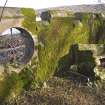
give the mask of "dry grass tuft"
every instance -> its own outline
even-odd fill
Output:
[[[44,87],[40,89],[35,90],[31,90],[24,93],[24,95],[23,95],[16,100],[16,102],[11,104],[12,105],[105,105],[105,100],[104,96],[101,96],[101,94],[98,94],[94,91],[88,87],[86,86],[79,86],[75,84],[71,81],[69,80],[65,80],[60,78],[54,77],[55,78],[51,78],[47,83],[47,87],[45,89]]]

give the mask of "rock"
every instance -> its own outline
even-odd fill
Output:
[[[94,70],[94,71],[96,75],[97,76],[101,78],[101,80],[105,80],[105,68],[97,66],[96,66]]]

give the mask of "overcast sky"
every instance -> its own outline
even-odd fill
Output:
[[[8,0],[7,6],[14,7],[31,7],[37,9],[45,8],[50,7],[55,7],[59,6],[72,5],[87,4],[93,4],[97,3],[98,0]],[[3,6],[6,0],[0,0],[0,6]],[[105,2],[105,0],[102,0],[102,2]]]

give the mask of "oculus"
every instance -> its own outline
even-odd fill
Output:
[[[28,63],[32,57],[34,53],[34,42],[29,32],[28,33],[25,29],[18,27],[13,27],[9,29],[8,29],[1,34],[0,35],[0,65],[11,64],[18,65],[18,66],[23,64],[23,65]]]

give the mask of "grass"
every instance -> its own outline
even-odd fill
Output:
[[[70,46],[71,45],[74,43],[88,43],[89,33],[88,29],[87,24],[83,22],[77,23],[76,22],[73,18],[67,17],[63,18],[56,18],[52,19],[51,23],[48,25],[47,29],[42,28],[42,31],[40,31],[39,36],[39,41],[41,41],[43,43],[44,47],[41,47],[40,45],[38,52],[39,50],[39,64],[40,66],[38,70],[37,71],[36,76],[36,80],[42,82],[43,84],[43,81],[48,79],[51,75],[52,76],[57,69],[59,59],[63,56],[67,54],[69,52]]]
[[[70,17],[66,17],[54,18],[52,19],[50,24],[45,27],[42,23],[42,25],[40,29],[39,36],[39,42],[41,42],[42,43],[38,50],[39,52],[39,67],[35,75],[35,78],[37,82],[42,83],[48,79],[50,77],[54,75],[55,71],[59,70],[58,62],[59,62],[62,57],[69,53],[71,45],[76,43],[85,44],[94,43],[95,45],[97,37],[100,28],[104,29],[104,24],[103,26],[104,21],[101,16],[100,14],[82,13],[80,17],[79,18],[81,17],[81,19],[77,19],[74,17],[78,15],[72,14],[74,16]],[[101,37],[98,42],[97,43],[100,43]],[[92,25],[92,26],[89,25],[93,24]],[[102,34],[104,33],[99,33]],[[65,62],[67,61],[62,61]],[[103,30],[102,32],[104,32]]]
[[[28,8],[22,8],[21,11],[22,15],[23,13],[24,19],[22,25],[22,26],[32,33],[34,35],[36,35],[36,19],[35,21],[36,17],[35,10]]]
[[[105,98],[103,93],[101,94],[96,92],[96,90],[88,87],[89,86],[84,86],[80,84],[79,85],[75,84],[74,83],[73,81],[69,80],[62,79],[57,77],[52,77],[54,78],[50,78],[47,82],[47,87],[41,88],[39,89],[26,91],[26,92],[16,99],[17,100],[13,102],[12,101],[10,105],[33,105],[31,104],[40,105],[103,105],[105,104],[105,100],[104,100]]]

